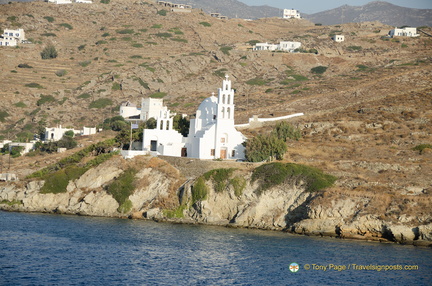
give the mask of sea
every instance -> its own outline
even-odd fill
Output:
[[[159,223],[151,221],[62,215],[6,212],[0,211],[0,285],[336,285],[432,285],[432,248],[393,244],[296,235],[282,232],[183,224]]]

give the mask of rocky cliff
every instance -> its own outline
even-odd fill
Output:
[[[217,179],[206,174],[197,178],[184,179],[181,172],[165,161],[158,158],[143,157],[125,161],[118,156],[87,171],[77,179],[69,181],[65,193],[44,193],[44,180],[31,180],[12,183],[0,183],[0,209],[14,211],[40,212],[115,217],[145,218],[161,221],[170,221],[287,231],[299,234],[384,241],[392,241],[405,244],[432,246],[432,232],[431,213],[423,212],[422,204],[429,204],[421,199],[407,196],[396,198],[382,194],[378,196],[366,191],[344,193],[334,188],[326,191],[309,192],[303,179],[291,179],[265,190],[260,190],[260,181],[253,178],[254,169],[249,165],[238,168],[229,168],[225,179]],[[125,201],[130,201],[129,205],[119,203],[118,196],[112,190],[112,185],[130,169],[134,169],[134,188]],[[196,194],[205,189],[205,193]]]

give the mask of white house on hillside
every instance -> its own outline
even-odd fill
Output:
[[[15,29],[17,30],[11,29],[4,29],[4,31],[0,38],[0,46],[17,46],[17,44],[21,43],[26,40],[25,39],[25,33],[23,29]]]
[[[253,46],[253,50],[259,51],[260,50],[266,50],[273,51],[277,50],[284,51],[292,52],[297,49],[301,47],[301,43],[299,42],[286,41],[282,41],[278,44],[270,44],[266,42],[267,43],[257,43]]]
[[[338,42],[343,42],[344,40],[344,35],[334,35],[332,38],[333,41]]]
[[[82,130],[76,130],[72,128],[62,128],[60,124],[58,127],[46,128],[45,129],[45,141],[56,141],[60,140],[67,131],[73,131],[75,135],[83,135],[81,136],[96,134],[97,130],[96,131],[96,127],[85,127],[84,126]]]
[[[126,119],[135,119],[139,118],[141,113],[141,109],[137,108],[137,106],[129,101],[125,101],[127,102],[122,102],[120,106],[120,116],[121,116]]]
[[[417,28],[413,27],[405,27],[403,28],[396,28],[389,31],[389,36],[391,37],[400,36],[413,37],[417,37],[420,35],[418,34],[417,33]]]
[[[151,118],[157,118],[162,110],[166,110],[166,107],[163,106],[163,99],[159,98],[143,98],[141,104],[141,108],[139,108],[134,104],[128,101],[122,103],[120,107],[120,115],[126,119],[133,120],[138,120],[145,121]]]
[[[294,9],[284,9],[283,14],[283,18],[286,19],[293,18],[300,19],[301,17],[299,11],[298,11]]]
[[[21,155],[23,155],[28,153],[32,150],[34,149],[34,144],[35,146],[36,141],[32,141],[30,142],[15,142],[9,143],[9,151],[11,151],[13,147],[21,147],[24,149],[21,151]]]

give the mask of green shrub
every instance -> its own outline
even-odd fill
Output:
[[[172,37],[172,34],[167,32],[163,32],[159,33],[153,34],[158,37],[167,38]]]
[[[164,9],[157,11],[157,14],[162,16],[166,16],[168,11]]]
[[[89,146],[67,157],[62,159],[57,162],[31,174],[26,178],[42,178],[47,175],[68,167],[74,166],[74,164],[79,163],[83,158],[88,156],[92,153],[96,155],[96,158],[88,162],[84,167],[85,168],[96,166],[110,158],[113,155],[118,153],[113,152],[109,153],[111,149],[116,143],[114,139],[109,139]],[[56,144],[52,144],[54,145],[53,153],[57,150]],[[57,142],[51,142],[46,144],[47,145]],[[100,158],[98,157],[104,155]]]
[[[415,151],[419,151],[420,154],[423,154],[424,150],[427,149],[432,149],[432,144],[421,144],[416,146],[412,149]]]
[[[219,69],[212,73],[215,75],[219,77],[224,78],[226,74],[227,70],[226,68],[221,68],[223,69]]]
[[[114,82],[112,86],[112,90],[117,91],[117,90],[121,90],[121,85],[119,83],[115,82]]]
[[[87,170],[84,168],[75,166],[71,166],[65,169],[61,169],[53,173],[45,175],[43,178],[45,182],[40,192],[43,193],[63,193],[67,191],[67,186],[71,180],[77,179]]]
[[[168,31],[173,33],[177,35],[182,35],[184,34],[179,28],[175,27],[176,28],[169,29]]]
[[[74,28],[69,24],[67,23],[62,23],[60,24],[59,25],[59,26],[64,27],[70,30]]]
[[[246,180],[245,178],[240,176],[236,176],[230,180],[230,184],[232,185],[234,190],[234,194],[238,197],[241,196],[246,186]]]
[[[56,37],[56,34],[54,33],[42,33],[41,36],[52,37]]]
[[[84,93],[80,95],[76,98],[82,99],[86,99],[91,97],[92,96],[88,93]]]
[[[128,58],[135,59],[142,59],[142,56],[140,55],[133,55]]]
[[[0,110],[0,122],[5,122],[6,117],[10,116],[7,111],[2,110],[1,112]]]
[[[328,67],[324,66],[318,66],[316,67],[315,67],[311,69],[311,73],[318,74],[323,74],[325,71],[326,73],[326,71]]]
[[[133,204],[131,200],[127,199],[119,206],[120,207],[116,210],[119,212],[124,214],[127,213],[128,213],[132,210]]]
[[[286,139],[299,140],[301,137],[301,131],[285,121],[280,121],[275,127],[272,132],[276,137],[283,140],[284,141],[288,140]]]
[[[205,181],[203,177],[202,176],[198,178],[194,185],[192,189],[192,204],[194,204],[198,201],[201,201],[206,199],[208,193],[208,189],[205,183]]]
[[[169,209],[163,210],[164,217],[165,215],[168,218],[183,218],[184,216],[183,212],[187,207],[186,205],[182,205],[177,208],[172,210],[167,210]]]
[[[360,46],[348,46],[347,49],[349,51],[358,51],[362,50],[362,47]]]
[[[226,189],[229,185],[230,183],[229,179],[231,175],[235,169],[233,168],[225,169],[227,168],[222,168],[220,169],[214,169],[205,173],[203,176],[206,180],[212,179],[213,183],[214,183],[215,191],[219,193]]]
[[[148,96],[151,98],[162,98],[166,96],[168,94],[165,92],[158,92],[154,93]]]
[[[61,77],[67,74],[67,71],[63,69],[61,70],[59,70],[54,73],[59,77]]]
[[[45,47],[41,53],[41,58],[44,59],[52,59],[57,57],[58,55],[58,54],[55,48],[52,44],[49,44],[49,45]]]
[[[261,134],[257,136],[247,140],[246,145],[245,155],[247,160],[251,162],[259,162],[276,159],[279,160],[283,159],[283,157],[287,150],[287,146],[284,140],[280,139],[273,134],[265,136]]]
[[[101,98],[91,102],[89,106],[89,108],[98,108],[96,109],[104,108],[108,106],[113,105],[113,103],[111,99],[107,98]]]
[[[103,37],[107,37],[111,35],[107,32],[103,33],[101,36]]]
[[[259,86],[267,84],[267,81],[263,79],[259,78],[256,78],[246,81],[246,84],[251,85],[259,85]]]
[[[97,45],[107,44],[108,42],[104,40],[100,40],[95,43]]]
[[[36,104],[38,105],[36,106],[40,106],[46,103],[56,102],[56,99],[51,95],[40,95],[40,99],[39,99]]]
[[[162,24],[155,24],[150,27],[154,29],[158,29],[162,28]]]
[[[10,155],[12,158],[16,158],[21,156],[21,153],[24,149],[24,147],[20,146],[13,146],[10,150]]]
[[[86,45],[80,45],[78,48],[79,51],[83,50],[83,48],[84,50]]]
[[[24,85],[27,87],[34,88],[42,89],[44,87],[37,83],[32,82],[34,83],[29,83]]]
[[[85,61],[77,63],[82,67],[88,67],[86,66],[90,65],[91,61],[89,60],[87,60]]]
[[[17,107],[24,108],[28,106],[23,102],[21,100],[20,102],[13,104]]]
[[[205,27],[209,27],[212,25],[210,23],[206,22],[200,22],[199,24],[203,25]]]
[[[120,207],[127,201],[130,195],[132,195],[135,188],[135,175],[137,172],[135,169],[131,168],[126,170],[115,180],[107,187],[107,192],[112,195],[115,200],[119,203],[119,213],[122,211]]]
[[[252,182],[257,181],[260,183],[256,193],[260,194],[264,191],[270,189],[271,187],[285,183],[301,184],[305,187],[306,191],[313,192],[332,186],[336,180],[336,177],[324,173],[320,170],[316,168],[304,165],[291,163],[287,163],[285,164],[276,162],[274,163],[265,164],[258,167],[253,171],[252,178]]]
[[[138,78],[138,82],[139,82],[141,86],[147,89],[150,89],[147,83],[145,82],[140,78]]]
[[[0,204],[5,204],[10,206],[17,205],[23,205],[23,202],[21,201],[14,200],[10,201],[6,200],[2,200],[1,202],[0,200]]]
[[[101,0],[100,3],[105,4],[109,4],[110,2],[110,0]]]
[[[133,34],[135,33],[133,29],[123,29],[121,30],[117,30],[115,31],[119,34]]]
[[[54,18],[50,16],[49,16],[42,17],[48,21],[49,22],[51,23],[54,22]]]
[[[137,48],[141,48],[144,46],[140,43],[135,43],[130,46]]]
[[[25,63],[23,64],[18,64],[18,66],[16,67],[21,68],[33,68],[33,67]]]
[[[232,50],[232,47],[226,46],[221,47],[220,49],[224,54],[229,55],[230,55],[229,51]]]

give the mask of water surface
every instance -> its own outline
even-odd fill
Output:
[[[312,285],[333,285],[337,283],[345,285],[383,285],[387,284],[402,285],[432,285],[432,249],[428,248],[326,238],[318,238],[293,235],[279,232],[192,225],[185,225],[136,220],[55,215],[0,212],[0,285],[291,285],[295,284]],[[353,264],[362,265],[386,265],[417,266],[418,270],[365,270],[341,269]],[[294,273],[289,270],[289,265],[294,262],[300,265],[300,270]],[[327,269],[330,264],[339,265],[341,271]],[[313,270],[325,267],[327,271]],[[312,269],[306,271],[307,263]]]

